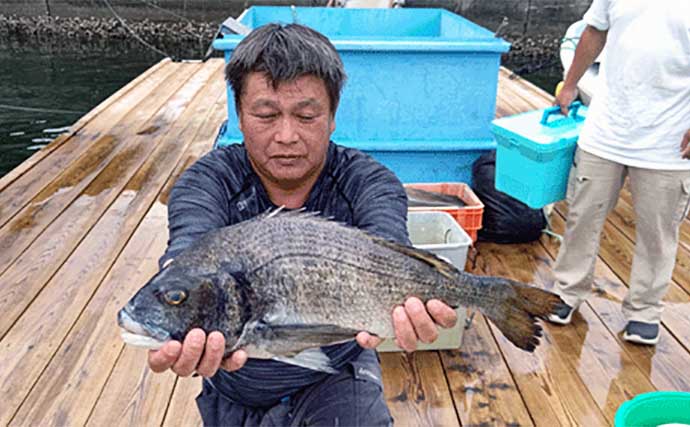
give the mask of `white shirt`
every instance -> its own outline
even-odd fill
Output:
[[[626,165],[643,168],[667,170],[690,170],[690,160],[681,159],[680,146],[684,133],[690,128],[690,0],[594,0],[584,17],[585,23],[603,31],[608,30],[604,59],[600,69],[599,84],[592,100],[578,143],[583,150],[604,158]]]

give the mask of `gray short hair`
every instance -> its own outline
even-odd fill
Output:
[[[276,89],[280,83],[293,80],[303,75],[313,75],[324,81],[330,100],[331,113],[335,115],[346,76],[341,59],[332,43],[322,34],[308,27],[297,24],[282,25],[273,23],[259,27],[249,34],[237,45],[225,70],[226,79],[233,89],[236,109],[240,112],[240,100],[247,74],[253,72],[264,72]]]

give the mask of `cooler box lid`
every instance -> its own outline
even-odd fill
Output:
[[[499,144],[509,144],[518,145],[532,150],[538,153],[552,152],[572,146],[577,140],[587,114],[587,107],[576,101],[571,106],[568,116],[562,115],[558,106],[518,114],[493,120],[491,128]]]

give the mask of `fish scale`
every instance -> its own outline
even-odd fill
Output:
[[[226,340],[226,354],[238,348],[246,348],[250,357],[274,358],[289,363],[329,372],[328,358],[319,350],[321,346],[352,339],[361,330],[391,338],[394,334],[391,317],[392,309],[413,295],[424,301],[437,297],[452,307],[463,306],[474,307],[489,317],[512,343],[531,352],[538,343],[541,328],[535,320],[553,313],[562,301],[550,292],[504,278],[479,276],[466,273],[428,252],[373,237],[360,230],[310,214],[289,212],[266,215],[209,233],[190,246],[148,282],[119,313],[119,320],[130,341],[137,335],[148,345],[168,339],[181,339],[193,327],[224,332]]]

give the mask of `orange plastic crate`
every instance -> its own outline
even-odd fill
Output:
[[[449,213],[470,236],[473,242],[476,242],[478,230],[482,228],[482,220],[484,205],[467,184],[463,183],[446,182],[444,183],[417,183],[405,184],[406,187],[456,196],[465,202],[466,206],[460,208],[410,207],[409,211],[443,211]]]

